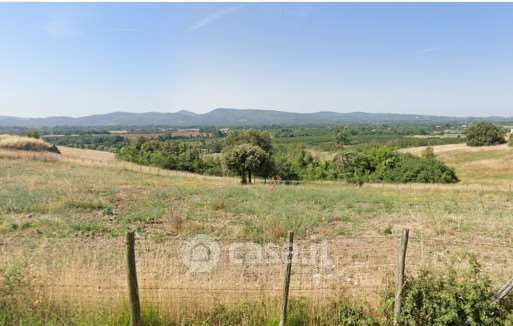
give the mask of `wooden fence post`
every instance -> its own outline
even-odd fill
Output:
[[[409,236],[409,229],[403,229],[401,238],[397,269],[396,274],[397,279],[396,280],[396,292],[394,308],[394,325],[398,325],[399,316],[400,316],[402,296],[402,292],[404,284],[405,265],[406,261],[406,255]]]
[[[127,259],[127,263],[129,298],[129,305],[131,322],[131,326],[141,326],[141,316],[138,286],[136,267],[135,248],[135,235],[133,231],[129,231],[127,234],[126,239],[127,250],[126,255]]]
[[[279,326],[285,326],[286,321],[287,317],[287,310],[290,281],[291,272],[293,253],[293,231],[288,231],[288,253],[287,257],[285,273],[284,277],[283,292],[282,303],[281,308],[280,321]]]

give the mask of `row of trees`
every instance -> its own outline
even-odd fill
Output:
[[[211,175],[223,175],[223,169],[221,160],[213,156],[205,155],[209,152],[196,143],[169,141],[162,141],[151,139],[140,138],[135,141],[131,141],[130,143],[118,150],[116,154],[118,159],[134,162],[139,164],[157,166],[166,169],[178,170]]]
[[[344,180],[348,182],[359,184],[366,182],[412,182],[435,183],[451,183],[459,181],[454,171],[436,158],[430,149],[421,157],[399,153],[391,148],[381,147],[368,150],[340,150],[333,159],[321,160],[315,158],[302,146],[291,146],[273,147],[272,139],[269,133],[255,130],[233,131],[226,135],[222,156],[216,155],[198,143],[192,143],[141,139],[134,141],[120,149],[117,153],[118,158],[146,165],[153,165],[168,169],[182,170],[209,175],[239,175],[242,184],[253,183],[256,177],[286,181],[299,180]]]
[[[370,149],[366,151],[344,150],[338,152],[332,160],[321,161],[314,158],[303,146],[292,150],[290,146],[283,150],[275,151],[272,146],[270,134],[251,130],[242,132],[233,132],[227,136],[224,154],[224,160],[228,169],[238,174],[241,178],[242,183],[252,183],[252,176],[259,176],[265,179],[272,178],[283,180],[295,180],[306,179],[317,180],[321,179],[336,180],[345,180],[352,183],[361,184],[365,182],[390,182],[449,183],[459,182],[455,172],[441,161],[437,160],[431,148],[428,148],[422,157],[400,153],[390,148],[383,147]],[[337,140],[342,147],[345,140],[346,130],[340,128],[337,132]]]
[[[118,135],[113,135],[105,134],[107,135],[89,134],[83,134],[81,135],[74,135],[52,136],[48,136],[44,137],[46,141],[58,146],[65,146],[78,148],[91,149],[113,152],[127,145],[128,141],[125,137]]]
[[[318,160],[303,147],[299,147],[294,150],[290,150],[286,152],[280,152],[276,155],[285,156],[289,168],[287,172],[291,178],[296,177],[307,180],[344,180],[351,183],[360,184],[367,182],[382,182],[405,183],[411,182],[422,183],[454,183],[458,181],[455,171],[436,158],[431,148],[428,148],[422,157],[400,153],[391,148],[380,147],[363,150],[346,149],[338,151],[332,160]]]

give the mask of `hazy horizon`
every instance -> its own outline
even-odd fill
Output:
[[[59,116],[77,117],[114,112],[173,112],[184,110],[203,114],[217,108],[257,109],[304,113],[323,111],[414,114],[463,117],[511,116],[513,103],[513,4],[440,3],[436,4],[369,4],[332,3],[328,4],[224,3],[180,4],[172,3],[150,4],[124,3],[88,4],[1,3],[0,8],[0,35],[3,41],[0,50],[0,95],[0,115],[28,118]]]
[[[261,111],[276,111],[286,113],[311,114],[325,112],[344,114],[358,113],[373,114],[382,114],[415,115],[435,116],[461,118],[483,118],[490,117],[513,118],[513,114],[505,115],[489,115],[485,114],[479,115],[463,115],[441,114],[423,114],[413,113],[385,112],[350,111],[340,112],[342,111],[327,111],[329,110],[322,111],[300,112],[287,110],[271,109],[260,109],[238,108],[216,108],[203,112],[198,113],[188,110],[183,109],[172,111],[139,111],[141,112],[133,111],[110,111],[106,112],[81,115],[62,115],[40,116],[31,116],[27,117],[15,115],[6,115],[0,114],[0,117],[31,119],[43,119],[60,117],[73,118],[81,118],[96,115],[105,115],[115,113],[144,114],[158,113],[169,114],[177,113],[181,111],[185,111],[201,115],[220,109],[239,110],[246,111],[244,110]]]

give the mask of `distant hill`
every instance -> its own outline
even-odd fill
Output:
[[[330,125],[344,123],[413,123],[428,122],[433,123],[462,122],[476,120],[503,121],[513,121],[513,118],[496,117],[480,118],[473,118],[404,114],[373,113],[355,112],[347,113],[327,112],[305,113],[296,113],[271,110],[250,110],[219,108],[204,114],[198,114],[184,110],[173,113],[163,113],[155,112],[139,113],[115,112],[106,114],[86,116],[77,118],[61,116],[44,118],[24,118],[0,116],[0,127],[30,127],[34,128],[41,127],[70,126],[88,127],[107,126],[158,126],[181,127],[231,127],[280,125],[285,126],[314,125]]]

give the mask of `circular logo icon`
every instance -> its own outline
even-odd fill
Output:
[[[208,272],[218,263],[220,255],[220,249],[218,243],[211,237],[207,235],[196,235],[183,243],[180,252],[183,263],[193,272]]]

